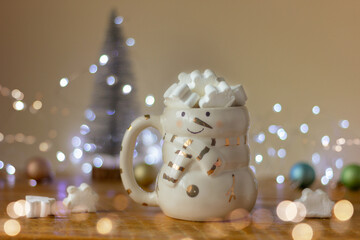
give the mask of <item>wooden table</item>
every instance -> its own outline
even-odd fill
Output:
[[[80,178],[73,179],[58,179],[48,184],[44,184],[33,187],[29,186],[28,180],[17,180],[13,185],[4,179],[0,179],[0,239],[12,238],[17,239],[136,239],[275,239],[292,239],[293,228],[299,223],[281,221],[276,215],[276,205],[284,199],[294,200],[300,196],[300,191],[291,189],[288,183],[278,185],[272,180],[259,180],[259,196],[255,208],[250,215],[245,215],[241,212],[237,213],[238,221],[196,222],[181,221],[164,216],[158,207],[147,207],[136,204],[128,198],[120,182],[96,182],[90,183],[100,196],[97,213],[68,214],[62,209],[58,208],[58,216],[45,218],[31,219],[20,217],[16,219],[21,227],[20,233],[14,237],[9,237],[4,231],[4,223],[10,219],[6,210],[9,203],[20,199],[24,199],[25,195],[40,195],[52,197],[61,200],[66,196],[66,186],[74,184],[78,185],[84,180]],[[313,239],[360,239],[360,192],[350,192],[338,188],[330,191],[332,198],[339,199],[347,199],[351,201],[355,209],[354,215],[349,221],[341,222],[334,218],[328,219],[306,219],[301,222],[309,225],[313,231]]]

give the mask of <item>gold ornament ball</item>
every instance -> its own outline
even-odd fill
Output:
[[[26,170],[27,176],[29,179],[33,179],[37,181],[49,180],[51,179],[53,174],[52,175],[51,165],[49,161],[44,158],[40,157],[32,157],[27,161]]]
[[[154,182],[157,176],[157,170],[153,165],[149,165],[145,163],[140,163],[135,166],[134,171],[135,178],[137,182],[140,186],[144,187],[148,186]]]

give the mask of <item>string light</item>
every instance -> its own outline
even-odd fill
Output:
[[[11,175],[15,174],[16,170],[14,166],[10,164],[7,164],[6,168],[6,172],[10,175]]]
[[[313,164],[317,165],[318,164],[320,163],[321,158],[319,153],[314,153],[312,156],[312,160]]]
[[[273,107],[273,111],[279,113],[277,112],[281,112],[282,108],[282,106],[278,103],[276,103]]]
[[[66,158],[65,154],[63,152],[59,151],[58,151],[56,155],[57,159],[59,162],[63,162]]]
[[[322,176],[321,181],[321,182],[323,185],[327,185],[329,183],[329,179],[325,176]]]
[[[126,41],[126,45],[130,46],[134,46],[135,44],[135,39],[133,38],[128,38]]]
[[[111,76],[107,77],[106,81],[107,85],[112,86],[116,83],[116,80],[114,76]]]
[[[102,66],[106,65],[109,60],[109,57],[105,54],[103,55],[101,55],[99,59],[99,64]]]
[[[69,82],[69,79],[67,78],[61,78],[59,83],[62,88],[63,86],[63,88],[67,86]]]
[[[92,75],[93,74],[97,72],[98,68],[96,64],[92,64],[91,66],[90,64],[89,71]]]
[[[329,180],[333,178],[333,169],[330,167],[325,170],[325,175]]]
[[[304,124],[301,124],[300,129],[300,131],[304,134],[308,132],[309,130],[309,128],[307,124],[306,123],[302,123]]]
[[[40,110],[42,107],[42,102],[38,100],[37,100],[33,102],[32,107],[36,110]]]
[[[322,137],[321,142],[324,147],[325,147],[329,146],[330,142],[330,137],[326,135]]]
[[[89,174],[92,170],[92,165],[89,163],[83,163],[81,168],[82,170],[85,174]]]
[[[315,106],[312,108],[312,112],[314,115],[318,115],[320,112],[320,107],[319,106]]]
[[[13,107],[16,111],[20,111],[24,110],[25,106],[25,104],[21,101],[16,101],[13,103]]]
[[[11,95],[14,99],[19,100],[23,100],[24,96],[24,95],[20,90],[16,89],[15,89],[11,91]]]
[[[286,150],[282,148],[280,148],[277,153],[277,154],[279,158],[285,158],[286,156]]]
[[[276,178],[276,182],[279,184],[280,184],[284,183],[285,179],[286,178],[282,175],[278,175]]]
[[[123,21],[123,17],[121,16],[117,16],[116,18],[115,16],[114,23],[118,25],[122,23]]]
[[[79,148],[75,148],[73,152],[73,156],[77,159],[81,159],[83,155],[83,151]]]
[[[99,156],[95,157],[93,160],[93,164],[96,168],[100,168],[103,164],[103,159]]]
[[[343,120],[339,121],[339,126],[344,129],[347,129],[349,126],[349,121],[347,120]]]
[[[261,154],[257,154],[255,157],[255,159],[256,163],[260,164],[263,160],[263,156]]]
[[[287,139],[287,132],[282,128],[281,128],[277,130],[277,134],[281,141],[282,139],[283,141]]]
[[[153,95],[148,95],[145,100],[145,102],[147,106],[151,106],[155,103],[155,99]]]
[[[132,89],[131,85],[127,84],[123,86],[122,91],[124,95],[125,93],[125,95],[130,93],[132,90]]]
[[[264,133],[262,132],[259,133],[259,134],[255,136],[255,140],[256,142],[261,144],[262,143],[265,141],[266,137]]]

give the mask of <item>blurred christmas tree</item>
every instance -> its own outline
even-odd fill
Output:
[[[96,79],[93,90],[92,103],[89,109],[86,110],[85,115],[88,121],[88,125],[83,125],[84,131],[89,131],[86,135],[86,142],[91,143],[89,146],[93,148],[93,152],[108,158],[112,156],[116,159],[120,151],[122,138],[125,131],[132,121],[138,114],[138,106],[136,102],[136,93],[134,85],[135,84],[131,69],[130,63],[128,59],[126,42],[122,34],[121,28],[122,18],[117,16],[114,10],[111,15],[107,34],[103,48],[99,60],[99,67],[93,64],[90,68],[90,72],[96,72]],[[104,160],[104,167],[106,165]]]

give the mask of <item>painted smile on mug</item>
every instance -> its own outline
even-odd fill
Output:
[[[198,118],[194,118],[193,121],[194,123],[204,127],[212,129],[212,127],[208,124],[202,120]],[[188,131],[193,134],[197,134],[203,131],[204,129],[203,127],[202,130],[198,131],[192,131],[187,128]]]

